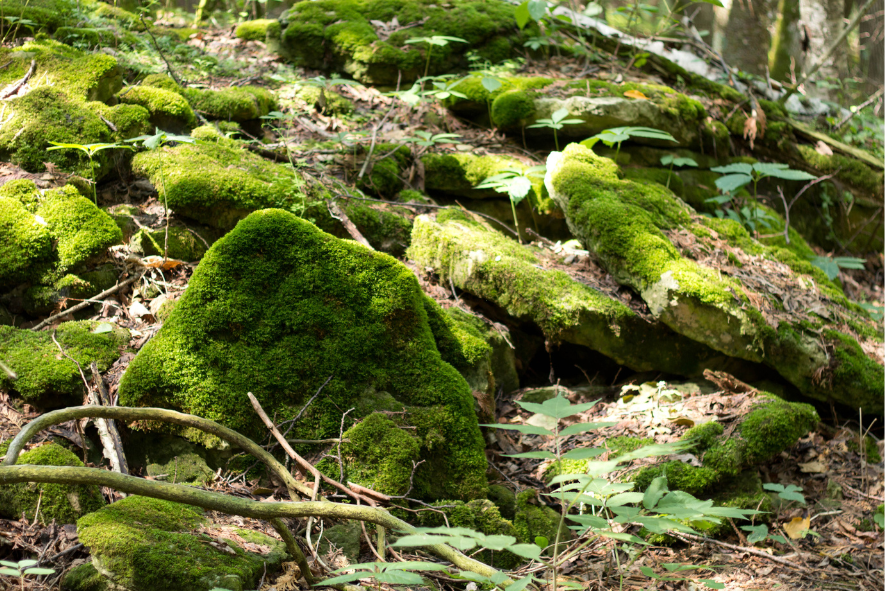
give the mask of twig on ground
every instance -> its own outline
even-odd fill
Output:
[[[70,308],[49,317],[30,329],[36,331],[57,319],[64,317],[87,307],[92,304],[95,300],[99,300],[118,291],[124,287],[132,283],[140,278],[142,274],[138,273],[116,285],[96,295],[89,301],[85,301]]]

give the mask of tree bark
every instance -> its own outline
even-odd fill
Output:
[[[840,82],[849,77],[849,42],[843,41],[829,58],[826,54],[833,41],[844,31],[844,0],[799,0],[801,20],[809,35],[805,60],[806,65],[815,64],[825,60],[818,73],[811,83],[807,83],[805,90],[807,95],[830,100],[836,100],[843,94]]]
[[[768,56],[771,40],[769,29],[774,20],[773,13],[776,5],[774,0],[733,0],[729,15],[723,53],[731,66],[735,66],[748,73],[765,76],[768,65]]]
[[[864,88],[866,95],[877,91],[884,83],[884,32],[884,0],[876,0],[862,21],[860,27],[860,42],[862,49],[863,64],[866,77]]]

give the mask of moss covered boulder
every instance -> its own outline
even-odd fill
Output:
[[[266,431],[247,404],[246,392],[253,392],[269,413],[282,421],[295,416],[326,380],[332,378],[292,432],[296,438],[313,439],[339,436],[342,410],[359,405],[358,418],[380,408],[374,401],[387,400],[387,409],[398,413],[418,442],[421,458],[426,460],[415,474],[415,496],[442,498],[475,498],[484,494],[486,461],[469,386],[453,367],[441,360],[424,306],[424,297],[412,272],[389,256],[373,252],[353,242],[336,239],[290,213],[279,210],[264,210],[251,215],[211,247],[194,273],[189,286],[161,330],[139,353],[127,369],[120,386],[120,405],[169,407],[213,419],[259,439]]]
[[[165,229],[157,230],[141,229],[133,235],[129,243],[132,252],[144,256],[154,255],[163,256],[165,251],[167,257],[187,261],[196,261],[202,258],[207,249],[207,243],[213,239],[208,232],[204,232],[207,236],[205,237],[186,227],[175,226],[168,228],[168,235]]]
[[[147,177],[158,190],[173,211],[212,227],[228,230],[254,210],[271,207],[292,208],[304,213],[308,197],[304,181],[297,173],[281,165],[272,163],[239,147],[235,141],[222,137],[213,128],[201,127],[194,131],[194,137],[199,138],[195,144],[182,144],[139,153],[133,159],[134,174]]]
[[[473,50],[493,64],[514,56],[521,43],[518,39],[513,5],[501,0],[452,0],[445,6],[430,0],[322,0],[318,2],[298,3],[281,18],[284,28],[282,35],[283,52],[297,65],[332,72],[343,72],[364,83],[395,85],[401,75],[403,82],[414,80],[423,75],[430,51],[429,75],[439,74],[467,65],[466,50]],[[424,43],[408,44],[407,40],[442,35],[464,39],[465,43],[453,41],[443,46]],[[390,23],[395,17],[401,25],[418,24],[389,34],[377,23]]]
[[[98,486],[53,484],[45,483],[17,483],[0,487],[0,515],[12,519],[19,519],[24,515],[30,522],[39,521],[48,525],[53,519],[59,524],[73,524],[79,518],[104,506],[105,501]],[[17,460],[17,465],[61,466],[84,467],[83,463],[74,453],[55,443],[49,443],[21,454]]]
[[[17,374],[16,380],[11,379],[4,373],[0,375],[0,387],[17,393],[28,403],[49,408],[79,405],[85,392],[81,376],[75,363],[63,356],[51,338],[52,333],[17,329],[10,326],[0,326],[0,359]],[[106,323],[91,321],[61,323],[55,331],[55,337],[68,355],[79,363],[89,375],[88,369],[94,360],[100,371],[106,371],[120,355],[129,338],[128,331]]]
[[[572,539],[574,535],[565,522],[561,525],[561,516],[558,512],[542,503],[537,490],[529,489],[518,494],[516,501],[516,512],[514,523],[519,541],[523,543],[535,543],[537,537],[544,537],[550,546],[546,553],[553,556],[553,546],[559,530],[561,544]]]
[[[77,14],[80,10],[80,5],[74,0],[1,0],[0,7],[2,14],[13,15],[36,23],[34,33],[41,30],[50,32],[61,26],[77,24],[78,18]],[[30,30],[21,26],[21,32],[25,33]]]
[[[241,528],[214,526],[204,518],[200,509],[167,501],[136,496],[130,496],[80,519],[77,524],[79,540],[90,550],[93,568],[115,588],[123,588],[132,591],[159,591],[167,589],[188,589],[194,591],[208,591],[216,587],[236,591],[254,588],[264,573],[278,567],[286,556],[283,543],[266,535]],[[66,582],[66,588],[77,589],[72,584],[76,579],[96,583],[87,571]]]
[[[807,396],[879,414],[883,408],[882,334],[863,309],[847,300],[841,291],[819,270],[787,249],[765,246],[753,240],[737,222],[701,217],[664,187],[618,179],[616,165],[581,145],[571,144],[563,151],[549,155],[546,180],[547,189],[566,214],[570,228],[615,280],[637,292],[647,304],[653,317],[681,335],[732,357],[768,364]],[[701,250],[720,254],[711,257],[697,257]],[[774,276],[780,287],[774,292],[769,281]]]
[[[769,394],[761,394],[747,413],[725,433],[723,425],[714,422],[702,424],[691,429],[682,438],[695,444],[691,452],[702,461],[700,467],[677,461],[671,461],[642,469],[634,479],[637,490],[645,490],[655,477],[667,475],[669,489],[684,491],[695,496],[704,495],[716,491],[723,492],[724,483],[730,483],[745,471],[751,469],[795,445],[798,440],[815,428],[819,421],[818,415],[812,406],[802,403],[791,403]],[[729,488],[741,490],[742,494],[758,494],[731,483]],[[724,503],[729,501],[728,495],[719,499]]]
[[[39,275],[39,267],[49,262],[52,252],[52,236],[45,223],[40,223],[34,215],[28,211],[19,200],[0,196],[0,288],[12,287]]]
[[[183,133],[195,127],[197,120],[196,115],[186,99],[180,94],[170,89],[144,84],[140,86],[129,87],[123,90],[118,94],[117,99],[124,104],[137,105],[146,109],[150,114],[150,122],[153,127],[162,129],[171,133]]]
[[[269,90],[261,87],[251,86],[239,86],[237,87],[227,87],[220,90],[187,88],[183,90],[183,95],[194,109],[208,119],[240,122],[255,119],[268,114],[277,103],[273,93]]]
[[[588,347],[639,371],[653,369],[681,375],[699,375],[703,369],[723,363],[723,357],[705,346],[676,334],[663,324],[645,319],[620,300],[600,289],[584,284],[563,271],[542,268],[541,261],[529,247],[523,246],[463,212],[448,209],[434,218],[427,216],[416,217],[412,243],[407,255],[422,266],[433,268],[445,282],[451,280],[459,288],[497,304],[515,319],[534,323],[551,342],[566,342]]]
[[[280,22],[275,19],[255,19],[257,20],[246,21],[238,25],[235,30],[235,36],[239,39],[246,41],[264,41],[269,37],[279,37],[281,32]]]

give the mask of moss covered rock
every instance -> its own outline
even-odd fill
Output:
[[[246,21],[238,25],[235,30],[236,37],[242,40],[251,41],[265,41],[268,36],[280,36],[281,28],[279,21],[275,19],[255,19],[257,20]]]
[[[84,392],[84,386],[76,364],[62,355],[51,339],[52,332],[37,332],[0,325],[0,359],[18,375],[13,381],[4,373],[0,375],[0,387],[17,393],[29,403],[45,407],[75,406],[81,403]],[[75,360],[87,371],[93,361],[97,362],[99,371],[106,371],[120,355],[129,338],[128,331],[115,326],[109,331],[95,333],[95,329],[102,323],[91,321],[61,323],[55,331],[55,336],[67,354]]]
[[[23,515],[31,522],[38,520],[47,525],[54,519],[58,524],[73,524],[79,518],[104,506],[105,501],[98,486],[53,484],[45,483],[17,483],[0,487],[0,514],[11,519],[19,519]],[[81,467],[85,466],[72,452],[57,444],[51,442],[21,454],[16,463],[20,465],[61,466]],[[39,503],[39,519],[36,515]]]
[[[74,187],[70,185],[45,192],[36,213],[45,221],[50,232],[57,241],[58,266],[62,269],[75,270],[102,253],[109,247],[120,242],[122,238],[122,232],[112,218],[88,199],[80,195]]]
[[[422,266],[434,268],[444,281],[452,280],[457,287],[493,302],[505,309],[511,317],[535,323],[550,341],[573,343],[591,348],[637,370],[656,369],[670,373],[693,375],[720,362],[719,356],[707,347],[677,335],[661,324],[644,320],[620,300],[574,279],[564,272],[539,268],[539,261],[529,248],[521,245],[462,212],[447,209],[434,219],[424,216],[416,217],[412,243],[407,255]]]
[[[860,307],[849,302],[838,288],[808,263],[785,249],[766,247],[751,239],[735,221],[701,218],[665,188],[655,184],[642,185],[618,178],[615,164],[574,143],[549,156],[545,184],[565,213],[571,230],[597,258],[615,280],[640,294],[654,317],[678,333],[732,357],[769,365],[808,396],[876,413],[883,409],[883,365],[864,354],[857,340],[881,341],[882,337]],[[740,261],[741,274],[690,259],[670,237],[681,232]],[[773,269],[797,287],[792,296],[803,298],[812,308],[792,311],[757,280],[773,273]],[[833,321],[843,317],[840,332]]]
[[[215,472],[210,465],[208,454],[204,448],[172,435],[149,434],[134,432],[127,438],[125,451],[130,468],[141,469],[148,476],[156,480],[182,484],[204,485],[214,480]]]
[[[32,316],[38,316],[47,315],[59,308],[62,301],[69,298],[79,300],[90,298],[114,285],[118,277],[118,271],[111,265],[103,265],[91,271],[84,272],[76,275],[70,273],[61,275],[57,273],[48,273],[42,277],[43,283],[33,285],[26,290],[21,300],[22,307],[26,313]]]
[[[196,261],[202,258],[207,249],[206,243],[211,237],[203,237],[184,227],[174,226],[169,228],[167,237],[166,229],[156,230],[142,229],[135,233],[129,243],[130,248],[133,252],[142,256],[156,255],[163,256],[165,247],[166,255],[171,258],[187,261]]]
[[[282,41],[285,52],[297,65],[329,71],[345,72],[361,82],[379,84],[396,84],[400,75],[404,83],[423,76],[430,48],[429,74],[439,74],[468,64],[464,53],[470,48],[493,64],[513,56],[518,45],[512,5],[500,0],[453,0],[445,7],[430,0],[323,0],[318,2],[298,3],[280,19],[284,26]],[[371,21],[389,22],[395,18],[401,23],[414,23],[421,21],[420,25],[397,31],[382,41]],[[408,39],[443,35],[464,39],[465,43],[451,42],[447,45],[430,47],[427,43],[407,44]]]
[[[0,196],[0,288],[12,287],[20,283],[39,276],[41,264],[48,264],[52,253],[52,236],[46,225],[40,223],[37,219],[19,200]]]
[[[165,589],[188,589],[196,591],[208,591],[216,587],[236,590],[253,588],[266,569],[271,570],[280,564],[286,555],[282,542],[259,533],[237,528],[217,527],[208,523],[199,509],[167,501],[136,496],[130,496],[80,519],[77,524],[79,540],[90,549],[93,567],[112,584],[133,591],[159,591]],[[265,551],[261,554],[244,550],[244,540],[252,550],[257,544]]]
[[[227,87],[219,90],[187,88],[183,90],[183,95],[195,110],[210,119],[240,122],[255,119],[268,114],[276,104],[276,100],[272,92],[265,88],[253,86],[242,86],[238,87]]]
[[[514,523],[519,541],[523,543],[535,543],[537,537],[545,537],[551,546],[547,551],[547,555],[553,555],[553,546],[559,529],[561,543],[567,542],[575,536],[565,522],[560,526],[561,514],[540,502],[538,491],[530,489],[517,494],[517,505]]]
[[[174,133],[182,133],[194,127],[197,121],[196,115],[186,99],[180,94],[170,89],[144,84],[140,86],[129,87],[120,92],[117,98],[121,103],[126,104],[138,105],[146,109],[150,114],[150,123],[155,127]],[[174,84],[170,78],[164,77]]]
[[[307,197],[303,179],[296,173],[284,166],[272,163],[239,147],[234,141],[220,136],[213,128],[200,127],[192,134],[200,140],[193,144],[182,144],[139,153],[133,158],[133,170],[135,174],[147,177],[174,211],[211,227],[228,230],[254,210],[270,207],[292,208],[304,213]]]
[[[59,27],[75,23],[77,19],[77,13],[80,8],[77,2],[73,0],[1,0],[0,7],[3,14],[12,15],[37,23],[33,32],[42,31],[50,32]],[[21,32],[26,33],[30,30],[22,26]]]
[[[342,456],[346,472],[346,479],[389,495],[398,496],[407,494],[414,465],[420,460],[420,442],[418,438],[398,426],[392,419],[381,413],[373,413],[346,431],[344,437],[349,440],[342,445]]]
[[[391,258],[321,232],[313,225],[281,210],[266,210],[252,214],[208,250],[185,292],[163,327],[130,364],[120,386],[122,405],[170,407],[207,417],[259,438],[264,432],[261,422],[243,407],[247,390],[255,394],[268,412],[283,420],[298,413],[302,406],[331,375],[323,397],[313,402],[293,433],[305,440],[339,435],[342,410],[358,400],[369,401],[372,393],[385,393],[406,422],[420,442],[421,458],[427,460],[415,474],[415,494],[422,497],[474,498],[485,494],[485,456],[469,387],[453,367],[441,360],[429,326],[422,293],[412,272]],[[364,417],[378,408],[370,404],[357,414]]]
[[[423,512],[419,514],[419,522],[422,527],[438,527],[447,526],[455,528],[468,528],[490,536],[502,535],[517,538],[519,533],[512,522],[502,517],[497,506],[492,502],[483,498],[466,503],[461,501],[441,501],[432,505],[439,508],[435,511]],[[496,552],[485,550],[474,557],[488,565],[501,569],[511,569],[522,563],[523,559],[509,552]]]
[[[637,490],[644,490],[657,476],[666,475],[670,490],[681,490],[696,496],[722,489],[721,484],[737,477],[745,470],[752,469],[792,446],[816,426],[819,418],[814,408],[808,404],[788,402],[768,394],[760,395],[754,407],[738,421],[737,426],[724,436],[722,424],[708,423],[689,429],[682,439],[694,442],[693,454],[702,459],[702,466],[694,466],[677,461],[673,461],[642,469],[634,479]]]
[[[324,113],[337,115],[341,116],[350,114],[354,108],[353,102],[334,91],[315,86],[303,86],[296,94],[296,98],[316,109]]]

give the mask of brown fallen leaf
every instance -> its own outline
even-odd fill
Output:
[[[826,466],[822,462],[818,461],[810,461],[812,462],[802,463],[798,464],[802,472],[807,473],[823,473],[827,471]]]

